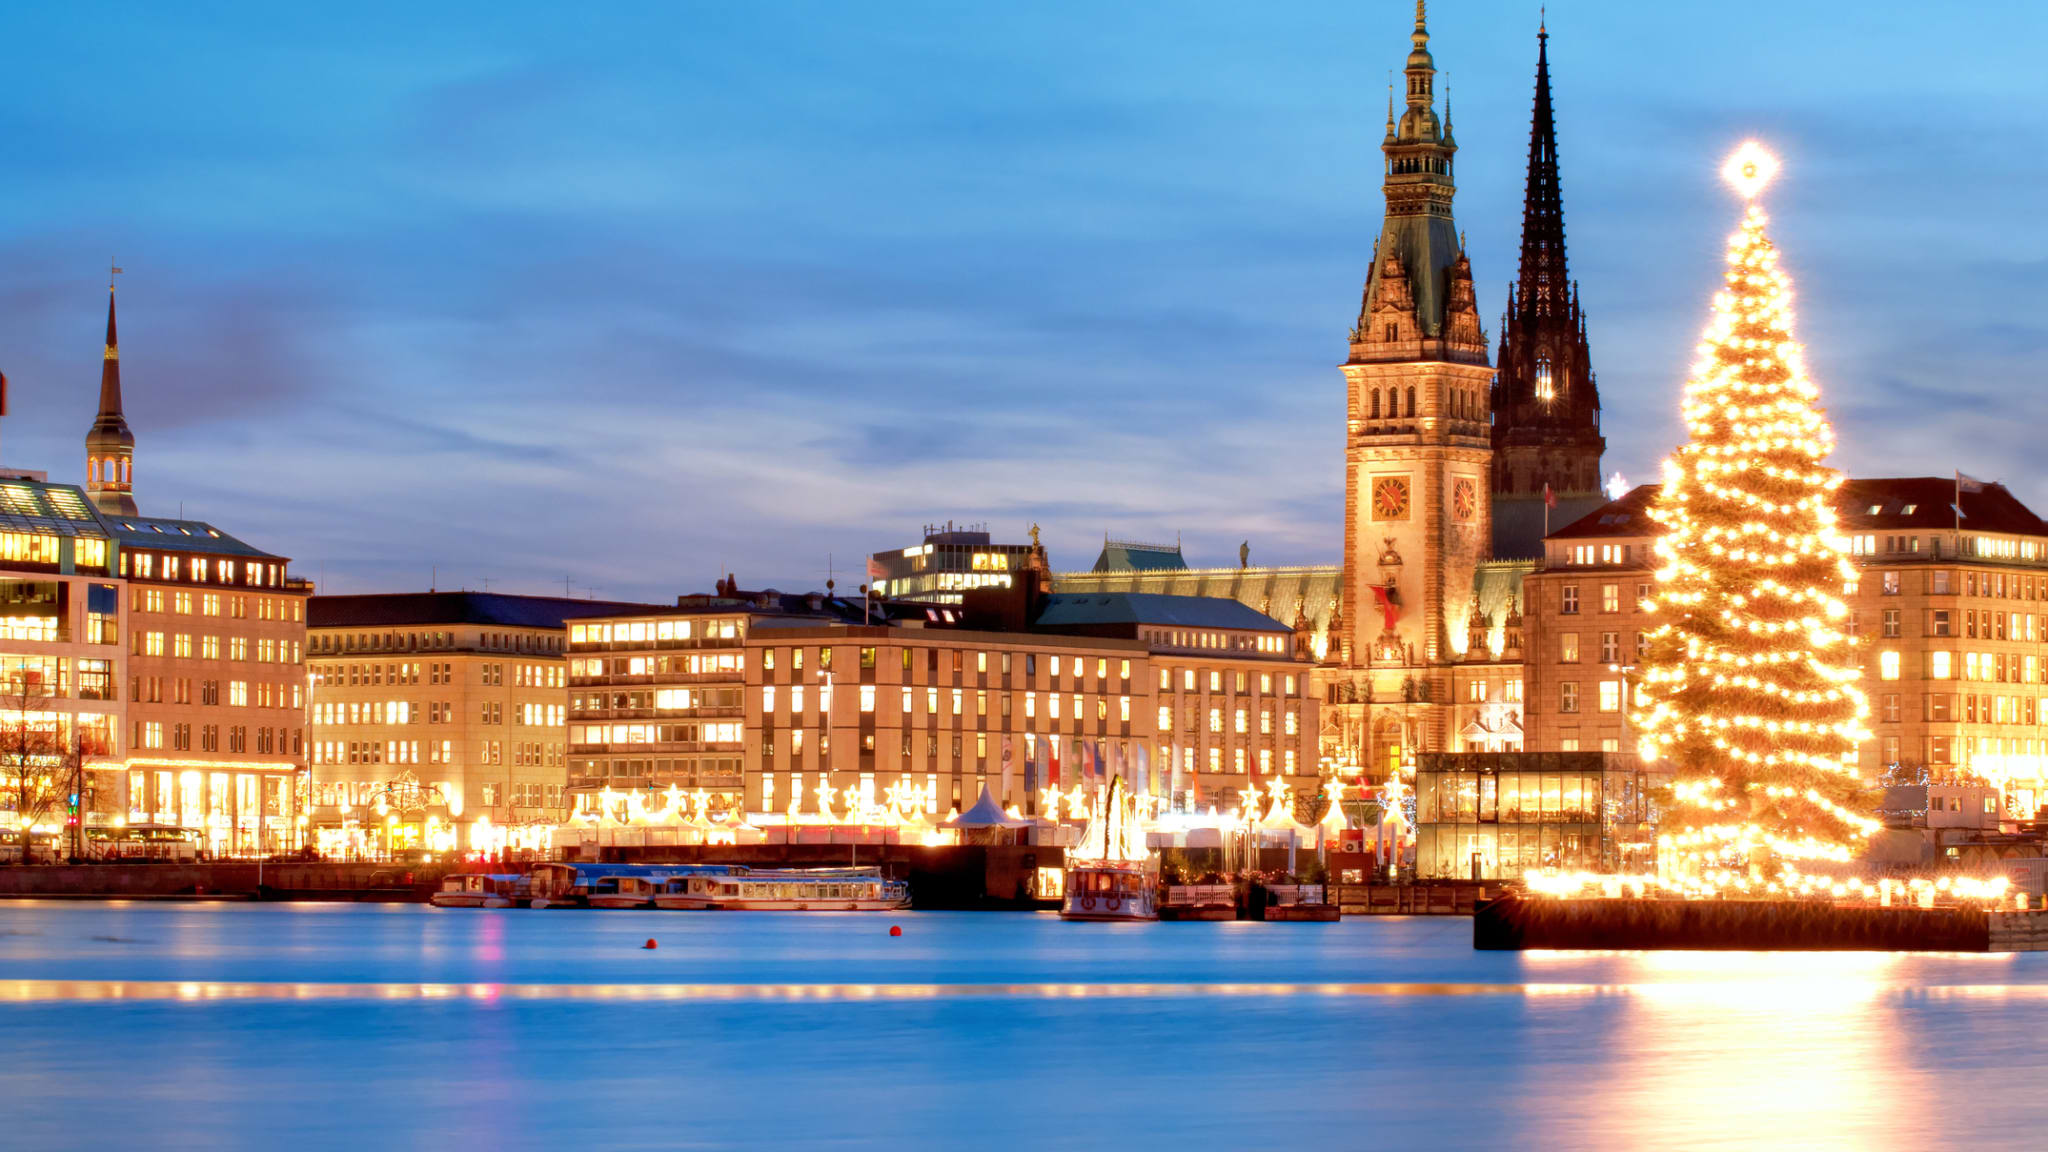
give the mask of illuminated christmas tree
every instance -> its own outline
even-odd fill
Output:
[[[1644,755],[1671,763],[1676,778],[1659,832],[1660,868],[1709,888],[1791,882],[1801,861],[1848,860],[1873,830],[1874,795],[1855,767],[1867,712],[1842,595],[1856,574],[1837,529],[1832,499],[1843,477],[1826,465],[1834,439],[1792,333],[1792,295],[1756,198],[1777,170],[1776,159],[1752,142],[1732,155],[1722,173],[1747,203],[1742,225],[1731,239],[1725,290],[1719,293],[1682,406],[1690,437],[1669,462],[1653,515],[1662,525],[1654,629],[1633,708]]]

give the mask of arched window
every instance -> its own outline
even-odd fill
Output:
[[[1380,404],[1381,398],[1379,389],[1375,388],[1372,392],[1371,399],[1371,418],[1376,419],[1380,418]]]
[[[1548,402],[1555,398],[1554,382],[1550,358],[1546,356],[1539,356],[1536,361],[1534,387],[1535,395],[1539,401]]]
[[[1407,416],[1413,418],[1416,414],[1416,389],[1411,385],[1407,390],[1406,402],[1407,410]]]

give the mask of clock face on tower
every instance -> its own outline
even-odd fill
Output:
[[[1404,477],[1382,477],[1375,481],[1373,487],[1373,507],[1375,520],[1404,520],[1408,517],[1409,505],[1409,481]]]
[[[1476,486],[1473,480],[1460,478],[1454,481],[1452,503],[1454,518],[1460,522],[1470,522],[1476,513]]]

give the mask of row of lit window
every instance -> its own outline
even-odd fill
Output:
[[[132,603],[136,611],[154,613],[195,614],[220,617],[224,611],[229,618],[249,619],[249,597],[239,594],[225,595],[215,592],[194,593],[189,591],[142,587],[132,589]],[[304,601],[296,597],[255,596],[256,619],[285,622],[296,622],[303,619]]]
[[[730,640],[742,638],[744,634],[744,622],[734,619],[670,619],[596,623],[574,623],[569,626],[570,645],[605,643],[646,643],[697,639],[712,640]]]
[[[833,670],[833,646],[821,646],[815,650],[798,647],[785,650],[771,647],[760,650],[763,671],[775,671],[786,650],[789,670],[801,674],[806,668],[807,652],[814,652],[817,671]],[[927,672],[940,673],[943,665],[955,674],[967,671],[969,653],[963,649],[923,648],[923,663]],[[1056,683],[1066,670],[1074,679],[1076,687],[1086,688],[1091,659],[1079,656],[1064,658],[1057,654],[1047,654],[1047,670]],[[897,659],[902,672],[915,671],[918,648],[902,646]],[[878,649],[870,645],[857,648],[860,669],[872,669],[877,666]],[[977,651],[972,654],[973,671],[980,675],[989,674],[992,664],[990,651]],[[998,652],[993,663],[1001,677],[1009,677],[1013,670],[1013,652]],[[1092,660],[1093,676],[1099,685],[1109,677],[1111,665],[1107,657],[1096,657]],[[1040,653],[1023,653],[1024,676],[1035,677],[1038,672]],[[1131,676],[1130,659],[1120,659],[1115,666],[1120,688]]]
[[[1965,694],[1929,693],[1923,695],[1922,720],[1932,723],[1953,723],[2034,725],[2043,716],[2036,697]],[[1902,719],[1901,696],[1895,692],[1880,695],[1878,714],[1881,723],[1899,723]]]
[[[213,752],[272,754],[298,754],[301,744],[301,731],[282,727],[259,726],[255,728],[253,746],[251,739],[252,729],[246,726],[195,725],[187,723],[135,720],[133,724],[132,747],[139,750],[194,751],[194,737],[196,732],[198,751]]]
[[[1224,733],[1226,713],[1233,718],[1229,729],[1236,734],[1249,734],[1251,712],[1241,707],[1228,714],[1224,708],[1209,708],[1207,712],[1207,731],[1211,733]],[[1171,732],[1174,727],[1174,710],[1172,705],[1162,705],[1158,707],[1157,722],[1159,732]],[[1259,734],[1271,735],[1274,725],[1274,712],[1271,708],[1256,710]],[[1282,731],[1288,735],[1299,734],[1299,713],[1290,709],[1282,713]],[[1200,710],[1197,705],[1190,703],[1182,708],[1184,730],[1195,731]]]
[[[1204,677],[1194,668],[1173,669],[1162,667],[1159,671],[1158,686],[1161,691],[1172,692],[1177,681],[1182,691],[1193,692],[1205,681],[1207,690],[1212,693],[1224,692],[1226,682],[1237,695],[1245,695],[1253,683],[1252,674],[1245,670],[1235,670],[1226,681],[1224,670],[1211,668]],[[1284,674],[1276,678],[1272,672],[1257,673],[1256,681],[1260,695],[1273,695],[1277,683],[1280,695],[1290,697],[1296,695],[1297,679],[1294,674]]]
[[[1598,610],[1603,613],[1619,612],[1622,608],[1621,583],[1604,583],[1598,586],[1600,600]],[[1560,615],[1578,615],[1581,610],[1580,586],[1576,584],[1560,585]],[[1636,583],[1636,595],[1633,607],[1639,609],[1652,597],[1653,587],[1650,583]]]
[[[1199,759],[1197,747],[1178,745],[1182,771],[1193,773],[1203,764],[1212,775],[1228,769],[1241,775],[1255,762],[1261,775],[1272,775],[1276,757],[1271,749],[1257,749],[1255,757],[1244,746],[1230,748],[1228,761],[1222,747],[1209,747]],[[1053,735],[1042,738],[1053,742],[1046,751],[1048,760],[1066,760],[1061,769],[1063,783],[1077,783],[1079,770],[1071,758],[1077,754],[1069,738]],[[1037,762],[1038,753],[1033,737],[1027,736],[1024,749],[1011,745],[1014,779],[1022,780],[1022,765]],[[1161,772],[1172,771],[1175,744],[1153,746],[1147,760]],[[975,734],[973,758],[986,770],[991,744],[986,734]],[[1278,761],[1284,775],[1296,775],[1300,762],[1296,749],[1283,749]],[[799,729],[788,732],[791,757],[802,758],[806,749],[805,731]],[[966,744],[961,734],[952,736],[949,755],[956,765],[967,759]],[[900,755],[907,760],[917,756],[913,733],[902,733],[899,745]],[[926,760],[936,760],[941,754],[937,736],[928,734],[923,748]],[[764,808],[773,807],[774,778],[763,772]],[[871,753],[875,751],[873,734],[865,734],[861,751]],[[822,755],[829,754],[829,739],[811,745]],[[773,744],[763,746],[764,759],[777,755]],[[1126,765],[1136,765],[1135,753],[1126,754]]]
[[[452,649],[457,647],[460,638],[454,633],[445,631],[416,631],[375,633],[339,632],[322,628],[309,634],[308,651],[331,654],[351,651]],[[560,652],[563,644],[561,635],[544,632],[506,632],[485,631],[477,633],[476,648],[495,651]]]
[[[642,676],[673,674],[709,674],[718,673],[739,674],[744,672],[744,655],[738,652],[666,656],[600,657],[571,657],[569,664],[569,675],[573,677]]]
[[[1624,658],[1620,632],[1601,632],[1599,636],[1599,662],[1608,665],[1618,664]],[[1567,664],[1579,663],[1581,659],[1580,635],[1576,633],[1560,633],[1559,638],[1559,662]],[[1633,648],[1633,658],[1642,659],[1648,651],[1649,637],[1647,633],[1638,633]]]
[[[260,708],[302,708],[304,686],[297,682],[288,683],[256,682],[252,687],[247,681],[229,681],[227,703],[232,706],[252,706]],[[138,703],[194,704],[194,679],[156,675],[131,676],[131,699]],[[221,680],[207,679],[198,681],[198,703],[207,706],[221,705]]]
[[[2030,654],[1965,652],[1960,662],[1961,679],[1967,681],[2029,683],[2043,683],[2044,666],[2041,657]],[[1933,680],[1957,679],[1958,663],[1955,653],[1945,650],[1925,652],[1925,678]],[[1903,674],[1903,655],[1897,649],[1878,652],[1878,674],[1881,681],[1899,681]]]
[[[226,648],[228,660],[248,662],[253,650],[255,663],[299,663],[301,657],[300,642],[261,637],[256,639],[253,648],[248,637],[230,636]],[[188,633],[167,634],[161,631],[135,632],[132,639],[132,654],[143,656],[193,658],[195,650],[193,635]],[[201,635],[197,648],[198,658],[212,660],[222,659],[221,636]]]
[[[736,721],[678,724],[631,723],[570,725],[570,742],[581,745],[608,744],[688,743],[740,743],[743,739],[743,725]]]
[[[1597,711],[1604,713],[1614,713],[1621,710],[1623,687],[1621,680],[1601,680],[1597,684]],[[1581,692],[1579,682],[1566,681],[1559,684],[1559,713],[1572,714],[1581,712]]]
[[[234,560],[152,553],[144,551],[123,551],[121,575],[139,579],[188,580],[193,583],[242,584],[248,586],[282,586],[286,567],[282,564],[256,561],[240,563]]]

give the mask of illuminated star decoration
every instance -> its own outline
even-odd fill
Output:
[[[1731,154],[1721,169],[1721,175],[1745,201],[1753,201],[1779,172],[1780,164],[1776,157],[1756,141],[1750,140],[1743,143]]]

